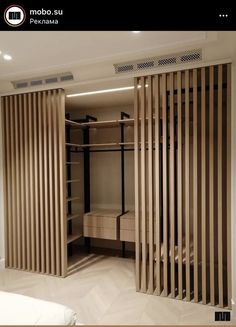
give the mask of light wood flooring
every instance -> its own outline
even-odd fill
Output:
[[[63,304],[70,307],[77,312],[79,322],[85,324],[152,324],[215,324],[214,319],[215,311],[220,309],[209,306],[182,301],[161,297],[139,293],[135,291],[134,268],[134,260],[100,255],[90,255],[88,262],[78,271],[65,278],[60,278],[7,269],[0,269],[0,290],[8,291],[30,296]],[[230,323],[236,323],[236,319]]]

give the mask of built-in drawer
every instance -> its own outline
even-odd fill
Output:
[[[85,214],[84,215],[84,219],[83,223],[84,229],[84,236],[86,237],[99,238],[104,239],[117,240],[118,238],[118,220],[121,213],[119,210],[102,209],[98,209]]]

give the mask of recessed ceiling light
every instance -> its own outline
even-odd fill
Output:
[[[11,60],[12,60],[12,56],[8,55],[9,54],[5,54],[4,53],[3,58],[8,61]]]
[[[131,31],[135,34],[137,34],[141,32],[142,31]]]
[[[125,91],[134,89],[134,86],[129,86],[127,87],[115,88],[111,89],[107,89],[95,91],[87,92],[72,94],[67,95],[67,97],[73,97],[82,96],[98,94],[108,93],[121,91]]]

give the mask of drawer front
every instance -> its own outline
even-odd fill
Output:
[[[102,228],[86,226],[84,224],[84,236],[87,237],[97,238],[104,239],[112,240],[116,240],[118,239],[117,234],[117,229],[107,228]]]
[[[84,215],[84,226],[100,228],[115,229],[117,229],[117,218],[100,216]]]
[[[135,242],[135,232],[130,230],[120,230],[120,240],[123,241],[131,242]]]

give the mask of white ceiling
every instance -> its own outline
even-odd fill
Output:
[[[121,55],[134,54],[138,52],[153,49],[161,49],[203,40],[206,36],[206,32],[167,32],[163,31],[153,32],[143,32],[136,34],[129,32],[108,32],[110,31],[100,32],[77,31],[71,32],[38,32],[33,31],[23,32],[14,32],[0,32],[0,49],[3,53],[7,53],[14,57],[12,61],[7,62],[0,58],[0,64],[1,78],[9,76],[21,78],[24,75],[46,71],[50,74],[50,70],[58,68],[66,70],[72,66],[107,60],[118,58]]]
[[[146,31],[136,34],[129,31],[116,32],[112,31],[95,32],[91,31],[48,32],[38,32],[32,31],[28,32],[12,31],[8,32],[0,31],[0,51],[11,55],[13,59],[7,62],[0,55],[0,93],[15,92],[11,81],[37,77],[71,71],[74,76],[74,83],[61,85],[66,89],[67,94],[133,85],[133,74],[125,74],[120,77],[115,74],[113,64],[116,63],[162,55],[193,49],[202,48],[203,52],[203,62],[228,58],[236,58],[236,32],[173,31]],[[121,106],[133,103],[133,91],[119,93],[113,93],[72,98],[67,98],[67,103],[70,108],[75,110],[79,108],[98,108],[112,106]],[[55,87],[60,86],[56,83]]]

